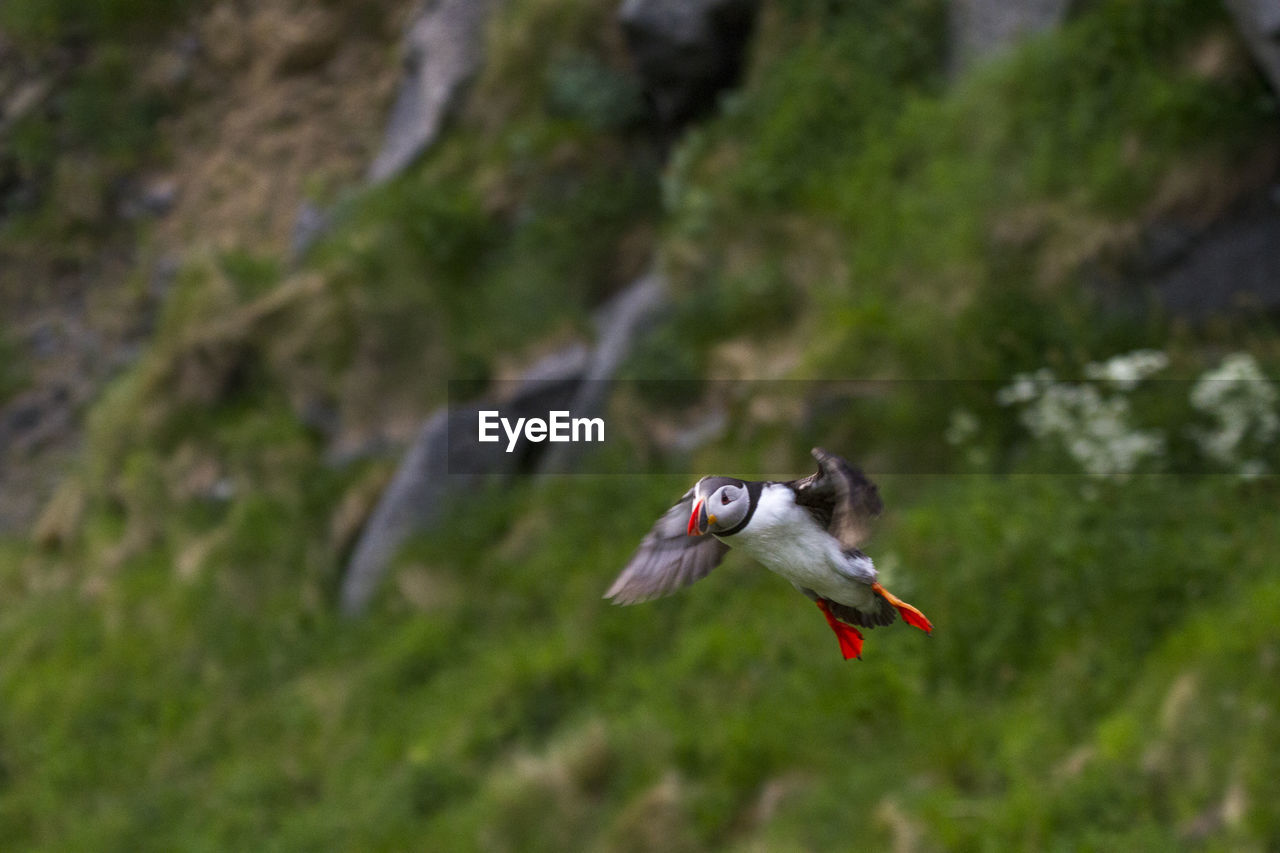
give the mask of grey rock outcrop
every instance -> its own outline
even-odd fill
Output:
[[[578,416],[594,417],[603,412],[607,403],[612,379],[628,354],[632,352],[639,337],[667,304],[666,281],[657,273],[650,273],[639,279],[602,308],[597,318],[598,342],[583,374],[583,379],[568,408]],[[549,473],[570,471],[582,446],[574,444],[559,444],[550,447],[539,464],[539,470]]]
[[[340,595],[341,612],[352,617],[364,612],[395,554],[409,537],[438,523],[455,500],[490,477],[510,476],[525,462],[518,455],[481,452],[478,444],[463,439],[474,434],[480,405],[470,404],[439,410],[425,422],[363,529],[348,562]],[[518,394],[500,404],[510,417],[529,417],[566,405],[575,393],[586,369],[587,351],[577,346],[538,363],[527,373]]]
[[[1161,302],[1171,313],[1202,320],[1212,315],[1253,311],[1273,313],[1280,311],[1280,201],[1273,190],[1249,199],[1228,215],[1201,232],[1187,235],[1183,241],[1167,241],[1164,250],[1154,254],[1148,278]]]
[[[481,483],[521,472],[549,472],[570,470],[575,460],[575,444],[529,444],[523,452],[507,454],[490,446],[481,447],[476,437],[478,411],[494,407],[494,402],[458,404],[435,413],[421,429],[359,536],[344,575],[340,604],[343,614],[354,616],[364,611],[400,547],[408,538],[439,523],[450,506]],[[497,400],[504,417],[512,418],[544,416],[551,410],[568,410],[578,417],[594,417],[604,410],[612,377],[635,344],[637,337],[667,303],[666,284],[660,275],[644,275],[602,309],[597,319],[598,339],[593,350],[577,344],[551,354],[535,364]]]
[[[951,34],[953,70],[959,72],[986,58],[997,54],[1014,46],[1029,36],[1052,29],[1060,24],[1070,9],[1072,0],[951,0]]]
[[[1080,269],[1084,278],[1105,308],[1123,315],[1142,316],[1155,304],[1169,314],[1197,324],[1218,316],[1237,316],[1262,313],[1280,317],[1280,214],[1280,185],[1259,188],[1237,200],[1226,213],[1207,223],[1170,217],[1147,222],[1134,245],[1117,256],[1096,258]]]
[[[1280,96],[1280,3],[1275,0],[1225,0],[1225,4],[1235,21],[1255,59],[1276,93]]]
[[[638,70],[660,120],[669,128],[677,128],[714,108],[719,93],[737,82],[741,73],[746,45],[753,30],[759,0],[626,0],[620,9],[619,19]]]
[[[295,259],[303,257],[312,246],[329,231],[333,221],[333,215],[331,211],[322,208],[310,201],[305,201],[298,207],[290,238],[290,254]]]
[[[433,0],[425,5],[410,28],[405,45],[405,73],[392,108],[381,149],[369,168],[368,181],[377,183],[392,177],[408,166],[433,143],[468,82],[480,67],[483,59],[483,40],[484,26],[490,14],[501,4],[501,0]]]
[[[365,174],[366,185],[377,185],[400,174],[432,146],[465,93],[466,86],[482,66],[484,55],[483,35],[488,18],[501,6],[504,0],[426,0],[410,25],[404,41],[404,69],[378,151]],[[304,201],[297,212],[290,243],[291,258],[297,262],[326,234],[334,221],[333,212]]]

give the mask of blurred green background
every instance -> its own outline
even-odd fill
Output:
[[[1205,0],[1096,0],[1075,4],[1064,22],[960,71],[944,0],[763,1],[737,87],[678,136],[654,128],[609,0],[508,0],[484,27],[485,61],[438,142],[410,168],[378,186],[361,185],[392,100],[411,3],[6,0],[0,14],[0,536],[0,846],[5,850],[1280,850],[1280,527],[1277,523],[1276,316],[1212,277],[1199,282],[1215,310],[1172,307],[1144,266],[1165,233],[1230,234],[1273,201],[1280,145],[1278,103],[1226,9]],[[407,543],[364,617],[340,618],[336,604],[345,558],[419,422],[445,400],[446,381],[503,379],[563,343],[592,337],[591,312],[656,261],[674,303],[621,368],[630,379],[984,379],[960,400],[885,393],[831,400],[799,420],[790,407],[739,405],[719,437],[691,452],[656,451],[647,428],[681,415],[636,399],[614,401],[627,436],[583,468],[651,457],[652,476],[519,477],[454,502],[444,523]],[[931,638],[899,626],[870,632],[862,662],[843,662],[820,615],[782,581],[738,555],[680,596],[622,609],[599,598],[652,521],[692,482],[688,472],[805,475],[818,441],[878,474],[887,509],[868,548],[896,591],[934,620]],[[330,210],[332,226],[298,259],[288,245],[300,202]]]

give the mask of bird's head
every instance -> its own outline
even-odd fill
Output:
[[[719,477],[711,477],[699,482],[694,503],[687,530],[688,535],[692,536],[728,531],[741,522],[748,512],[750,498],[745,482]]]

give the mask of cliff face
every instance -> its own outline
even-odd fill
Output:
[[[255,4],[166,4],[160,13],[143,3],[102,3],[102,19],[66,7],[19,2],[4,12],[8,36],[0,46],[1,154],[0,310],[4,317],[5,365],[0,428],[5,457],[0,469],[0,528],[15,532],[30,524],[81,445],[86,413],[108,382],[130,367],[147,347],[165,302],[183,271],[217,255],[283,257],[287,251],[300,206],[309,199],[326,200],[358,178],[379,142],[387,98],[399,72],[389,57],[410,4],[364,4],[359,8],[278,2]]]
[[[1038,4],[1044,18],[994,27],[988,58],[960,71],[965,25],[997,20],[1012,4],[897,0],[857,3],[496,0],[492,3],[200,2],[9,0],[0,7],[0,837],[15,849],[198,848],[662,849],[1039,848],[1275,847],[1280,841],[1274,582],[1279,339],[1273,324],[1277,102],[1229,11],[1193,0]],[[667,601],[614,609],[599,597],[649,525],[700,473],[799,476],[815,443],[853,456],[875,474],[889,508],[868,548],[893,587],[931,616],[934,636],[877,629],[861,662],[842,663],[812,605],[742,558]],[[579,401],[587,378],[615,379],[590,389],[617,442],[575,463],[583,474],[452,481],[410,476],[437,443],[406,450],[453,394],[499,393],[532,373]],[[396,535],[376,541],[382,584],[361,586],[361,619],[339,617],[345,571],[384,516]]]

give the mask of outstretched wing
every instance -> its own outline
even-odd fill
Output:
[[[729,547],[712,536],[688,536],[687,527],[695,497],[695,488],[689,491],[655,523],[605,596],[622,605],[642,602],[669,594],[704,577],[721,562]]]
[[[868,538],[870,521],[881,513],[883,506],[877,488],[860,470],[853,467],[845,460],[820,448],[813,448],[812,454],[819,464],[819,470],[808,477],[787,483],[796,492],[796,503],[806,508],[822,526],[847,549],[857,547]]]

